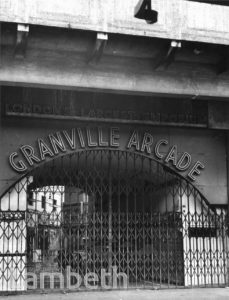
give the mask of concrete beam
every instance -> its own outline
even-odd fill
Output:
[[[20,61],[14,59],[16,28],[4,28],[2,38],[2,65],[0,69],[0,83],[7,85],[35,86],[65,89],[100,89],[119,93],[140,94],[164,94],[194,97],[207,97],[228,98],[229,92],[229,76],[227,72],[217,77],[214,67],[219,59],[218,51],[211,45],[185,45],[177,52],[174,60],[168,70],[154,70],[154,63],[157,59],[157,54],[167,45],[168,41],[137,37],[125,37],[118,35],[111,35],[99,64],[93,65],[87,63],[87,51],[94,42],[96,34],[92,32],[69,30],[40,29],[32,27],[29,37],[29,41],[25,58]]]
[[[22,61],[14,61],[10,55],[3,51],[3,61],[0,70],[0,84],[5,85],[37,86],[46,88],[75,89],[100,89],[106,91],[134,94],[164,94],[194,97],[205,97],[228,98],[229,92],[229,78],[217,76],[213,73],[207,76],[197,74],[194,76],[193,71],[187,70],[180,68],[170,67],[169,71],[154,71],[148,60],[141,61],[134,59],[107,57],[103,57],[99,65],[89,66],[81,55],[73,55],[68,57],[59,53],[54,56],[52,52],[44,53],[42,56],[36,53],[36,57],[31,57],[28,50],[26,58]]]
[[[72,55],[75,52],[87,53],[94,46],[97,39],[97,33],[88,31],[83,31],[62,29],[41,27],[32,27],[29,37],[29,49],[35,51],[49,50],[55,52],[64,52],[68,55]],[[127,36],[111,34],[109,37],[109,41],[104,50],[104,55],[112,55],[115,57],[129,57],[155,60],[158,61],[158,53],[163,52],[164,48],[167,52],[171,44],[171,40],[166,40],[146,37],[132,36]],[[221,58],[221,52],[224,50],[225,46],[212,45],[200,43],[183,42],[181,50],[176,55],[176,60],[196,64],[198,63],[202,65],[209,64],[216,64]],[[1,25],[3,26],[2,40],[2,47],[15,47],[15,33],[17,29],[13,24],[9,25],[5,23]],[[103,34],[105,39],[107,34]]]

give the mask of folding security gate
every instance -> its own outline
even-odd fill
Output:
[[[12,220],[0,219],[0,256],[1,260],[0,277],[0,290],[26,289],[65,288],[83,289],[88,288],[85,279],[90,277],[90,287],[107,288],[132,288],[194,286],[227,285],[227,277],[228,243],[226,221],[226,212],[212,210],[205,199],[193,185],[165,166],[147,156],[127,151],[101,149],[99,150],[85,150],[57,158],[34,170],[26,177],[7,192],[1,200],[1,217],[12,211],[24,213],[25,227],[18,226],[16,231]],[[21,254],[27,258],[20,268],[28,273],[20,272],[18,277],[8,276],[10,266],[7,261],[10,251],[18,255],[19,244],[27,243]],[[7,238],[6,225],[15,239],[11,248],[12,238]],[[16,270],[20,267],[15,259],[13,266]],[[16,280],[13,287],[8,283]],[[70,280],[66,278],[70,273]]]

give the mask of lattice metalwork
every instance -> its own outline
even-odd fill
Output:
[[[16,290],[54,288],[69,288],[65,280],[62,287],[57,276],[50,282],[50,278],[42,279],[41,274],[45,272],[63,274],[65,279],[67,270],[76,273],[82,278],[87,274],[92,272],[97,275],[95,286],[101,287],[103,280],[101,270],[112,274],[106,277],[105,284],[108,286],[113,283],[113,271],[117,272],[117,286],[122,288],[123,274],[127,276],[129,288],[200,286],[224,286],[228,284],[228,233],[226,211],[212,210],[205,199],[192,184],[151,158],[135,153],[116,150],[98,150],[86,150],[57,158],[36,169],[10,189],[1,199],[0,216],[0,290]],[[70,282],[71,288],[78,281],[71,275]],[[80,288],[85,289],[85,282],[82,281]]]

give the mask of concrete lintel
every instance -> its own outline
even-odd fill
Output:
[[[0,84],[5,85],[34,86],[48,88],[75,89],[98,89],[106,91],[134,94],[150,95],[151,94],[160,94],[178,96],[188,96],[192,98],[203,97],[210,97],[227,99],[229,94],[229,83],[227,79],[220,79],[216,77],[208,78],[191,78],[182,74],[168,74],[165,72],[138,73],[132,72],[125,72],[125,68],[114,71],[109,69],[95,68],[94,66],[65,68],[63,66],[59,67],[55,64],[52,66],[30,63],[22,63],[19,61],[9,62],[0,68]]]

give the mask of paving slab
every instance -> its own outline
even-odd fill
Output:
[[[201,288],[197,289],[184,289],[150,290],[141,290],[113,291],[96,291],[82,292],[60,293],[49,293],[33,294],[15,295],[11,295],[1,296],[1,300],[67,300],[130,300],[171,300],[175,299],[200,300],[211,300],[215,299],[224,300],[229,300],[229,288]]]

